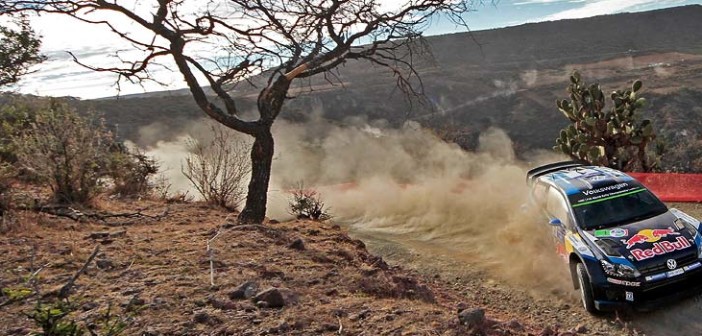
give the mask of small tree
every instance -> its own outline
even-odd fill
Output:
[[[569,88],[570,100],[565,99],[557,101],[557,107],[572,124],[561,130],[554,149],[562,152],[574,159],[626,171],[650,171],[656,167],[663,149],[661,145],[654,149],[650,148],[656,138],[652,123],[647,119],[638,122],[635,112],[645,104],[645,99],[637,95],[642,86],[642,82],[638,80],[633,83],[631,89],[614,91],[610,96],[614,106],[609,110],[605,111],[605,96],[597,83],[588,86],[577,71],[571,75]]]
[[[105,176],[109,162],[109,147],[113,142],[111,134],[100,121],[92,120],[80,116],[65,104],[53,99],[48,108],[37,115],[34,123],[19,136],[14,139],[19,165],[41,180],[47,182],[51,188],[57,201],[72,203],[85,203],[94,197],[101,189],[101,177]]]
[[[41,45],[40,39],[34,32],[25,18],[21,18],[15,21],[19,29],[14,29],[0,26],[0,87],[17,82],[22,76],[27,74],[31,66],[41,62],[46,58],[38,53]]]
[[[211,134],[211,140],[200,140],[193,138],[186,140],[189,153],[185,160],[185,164],[182,168],[182,172],[207,203],[233,210],[237,208],[244,199],[246,194],[244,182],[251,172],[251,166],[247,151],[250,144],[233,134],[231,130],[225,128],[220,124],[210,126]]]

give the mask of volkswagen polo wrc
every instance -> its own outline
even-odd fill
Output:
[[[558,162],[534,168],[527,173],[527,183],[530,187],[530,197],[532,205],[537,206],[546,217],[553,231],[557,252],[568,262],[574,287],[580,291],[582,302],[587,311],[592,312],[617,309],[626,306],[649,306],[696,288],[702,278],[702,237],[699,232],[700,221],[674,208],[669,209],[650,191],[629,175],[610,168],[584,165],[572,162]]]

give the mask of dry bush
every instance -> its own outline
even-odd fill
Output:
[[[90,118],[81,117],[64,103],[52,100],[47,108],[36,116],[36,120],[20,135],[13,139],[19,166],[36,177],[40,181],[49,185],[56,201],[72,203],[86,203],[99,193],[102,188],[101,178],[106,174],[106,169],[109,164],[109,147],[113,142],[112,135],[101,121]]]
[[[113,185],[111,192],[124,197],[135,197],[144,196],[150,194],[156,186],[151,182],[151,177],[159,172],[159,165],[153,158],[146,155],[138,149],[130,149],[120,143],[117,143],[112,146],[112,150],[109,156],[109,171],[108,175],[112,179]]]
[[[6,212],[10,209],[11,203],[11,197],[9,193],[11,186],[12,181],[14,177],[14,170],[12,166],[7,163],[0,161],[0,216],[4,222]]]
[[[333,218],[325,207],[325,203],[321,200],[321,195],[314,189],[305,188],[301,182],[296,189],[291,190],[292,199],[289,202],[289,213],[293,215],[298,219],[308,219],[322,221]]]
[[[244,199],[246,195],[245,182],[251,171],[249,154],[250,143],[236,136],[234,132],[220,125],[210,125],[211,138],[206,140],[199,140],[191,137],[187,142],[189,153],[182,168],[182,172],[206,202],[210,204],[223,207],[234,211]]]

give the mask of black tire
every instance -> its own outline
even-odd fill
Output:
[[[584,307],[588,312],[594,314],[599,312],[595,306],[593,294],[589,276],[586,269],[584,264],[580,263],[576,263],[576,273],[579,283],[581,300]]]

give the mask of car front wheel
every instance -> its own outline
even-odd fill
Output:
[[[593,294],[589,277],[586,269],[584,264],[578,263],[576,266],[576,271],[580,289],[580,294],[583,305],[586,310],[591,313],[596,313],[597,311],[594,301]]]

